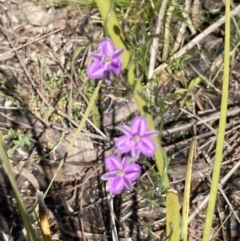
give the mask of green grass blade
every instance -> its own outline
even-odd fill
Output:
[[[179,241],[180,239],[180,221],[179,206],[178,195],[177,191],[173,189],[169,189],[167,192],[166,203],[166,211],[167,209],[166,218],[166,224],[167,240],[172,241]]]
[[[13,190],[21,216],[23,220],[25,229],[26,229],[28,238],[31,241],[36,241],[38,240],[34,231],[28,214],[24,205],[19,191],[15,180],[11,165],[8,158],[6,148],[5,146],[3,137],[1,131],[0,133],[0,162],[4,170],[7,174]]]
[[[210,237],[212,226],[212,222],[215,206],[220,174],[222,157],[224,141],[226,121],[227,111],[229,76],[230,52],[230,0],[225,0],[225,15],[226,19],[225,24],[225,34],[224,57],[224,70],[223,77],[222,94],[221,105],[220,118],[218,134],[217,139],[216,151],[213,170],[212,180],[210,193],[207,211],[207,215],[205,223],[203,238],[203,241],[208,241]]]

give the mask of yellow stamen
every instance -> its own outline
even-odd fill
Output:
[[[109,65],[110,63],[111,65],[111,59],[107,56],[106,55],[102,57],[102,61]]]
[[[136,142],[139,142],[141,139],[142,138],[138,135],[135,135],[134,138]]]
[[[117,171],[117,175],[122,176],[124,176],[125,173],[123,172],[125,171],[119,170]]]

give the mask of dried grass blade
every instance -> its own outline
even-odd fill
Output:
[[[183,241],[187,241],[188,239],[188,222],[189,208],[189,204],[191,188],[191,184],[192,168],[194,156],[195,144],[195,140],[193,139],[191,143],[188,159],[188,163],[186,177],[184,191],[183,212],[182,210],[183,228]]]
[[[26,209],[23,203],[21,195],[16,183],[13,172],[10,162],[8,158],[7,151],[4,142],[3,136],[1,132],[0,133],[0,163],[4,170],[7,174],[13,190],[17,203],[20,213],[24,223],[24,227],[26,228],[27,234],[28,237],[30,241],[36,241],[38,240],[34,231],[32,227],[31,221],[28,214]]]
[[[49,241],[53,240],[51,238],[50,226],[48,220],[48,212],[46,207],[44,201],[43,193],[41,191],[37,190],[37,197],[39,208],[39,213],[40,225],[42,233],[42,238],[43,236],[44,241]]]

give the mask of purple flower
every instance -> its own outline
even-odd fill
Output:
[[[93,60],[92,64],[87,68],[87,73],[91,79],[98,79],[104,77],[107,84],[111,84],[111,77],[112,73],[113,73],[118,76],[121,72],[122,68],[122,61],[120,57],[124,50],[115,50],[114,44],[110,38],[108,38],[100,43],[99,42],[98,49],[98,53],[92,53],[94,52],[89,53],[90,56]]]
[[[131,152],[131,155],[133,159],[138,159],[140,154],[141,153],[148,157],[149,157],[153,156],[156,150],[156,145],[152,139],[151,137],[155,136],[159,133],[156,131],[148,131],[147,128],[148,127],[146,118],[139,116],[138,116],[134,118],[130,127],[123,125],[124,126],[117,128],[125,134],[121,136],[115,140],[115,148],[116,146],[118,152],[122,154]]]
[[[124,157],[121,161],[121,159],[114,155],[111,155],[105,159],[105,163],[106,167],[109,171],[109,172],[102,175],[101,178],[103,180],[107,180],[108,182],[107,187],[107,191],[114,195],[120,194],[123,191],[124,187],[125,187],[130,190],[134,189],[133,188],[132,182],[139,178],[141,173],[141,168],[138,164],[129,162],[129,157]]]

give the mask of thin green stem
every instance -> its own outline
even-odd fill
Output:
[[[222,157],[224,142],[225,130],[227,111],[228,93],[229,79],[230,47],[230,0],[225,0],[225,15],[226,19],[225,24],[225,34],[224,57],[224,71],[223,75],[222,96],[221,105],[220,118],[218,134],[217,139],[216,152],[213,171],[211,187],[208,205],[203,237],[203,241],[208,241],[210,237],[215,206],[217,194],[220,175]]]

